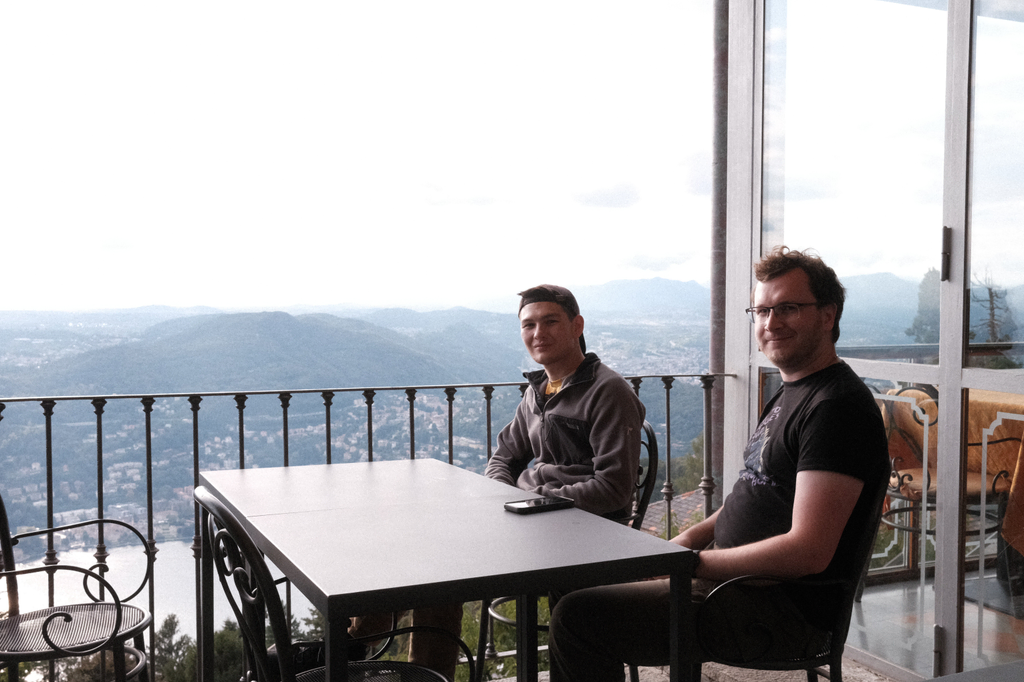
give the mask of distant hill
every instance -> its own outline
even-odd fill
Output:
[[[288,389],[519,381],[522,370],[533,367],[519,337],[516,311],[490,312],[461,308],[424,312],[398,308],[325,312],[327,307],[303,314],[283,312],[226,313],[209,308],[179,309],[157,306],[127,310],[75,312],[0,312],[0,396],[22,396]],[[710,291],[697,283],[655,279],[574,288],[586,321],[587,344],[610,365],[626,373],[695,373],[707,368]],[[898,344],[913,342],[906,334],[917,312],[919,284],[885,274],[844,277],[848,300],[842,321],[840,346]],[[1024,308],[1024,286],[1009,290],[1006,300],[1016,312]],[[1024,324],[1014,329],[1015,339],[1024,334]]]
[[[318,388],[475,382],[518,378],[520,353],[508,351],[482,337],[471,328],[438,332],[422,341],[368,322],[325,315],[293,316],[283,312],[206,315],[172,320],[152,326],[138,341],[86,352],[35,368],[10,373],[8,385],[31,386],[33,395],[82,395],[120,393],[249,390],[273,388]]]
[[[840,345],[857,345],[904,344],[913,342],[913,338],[904,333],[912,324],[917,313],[919,284],[899,278],[889,273],[845,277],[842,281],[847,293],[843,317],[840,324],[841,332]]]

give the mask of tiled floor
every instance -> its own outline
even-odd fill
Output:
[[[926,678],[932,677],[933,657],[934,594],[930,582],[922,587],[918,581],[866,588],[861,604],[855,607],[847,644]],[[978,608],[976,601],[966,600],[965,605],[965,635],[964,668],[970,670],[998,665],[1024,659],[1024,621],[992,608]],[[993,601],[999,596],[999,589],[993,579],[985,584],[986,600]],[[969,594],[980,586],[969,582],[966,588]]]

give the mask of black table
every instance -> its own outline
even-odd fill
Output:
[[[436,460],[390,461],[202,472],[199,481],[239,516],[261,550],[327,619],[327,673],[329,682],[344,682],[346,664],[344,638],[350,617],[372,612],[386,612],[450,602],[463,602],[504,595],[517,595],[518,679],[533,682],[537,677],[537,594],[669,574],[674,595],[672,680],[687,678],[680,664],[691,641],[690,574],[695,559],[689,550],[575,508],[520,516],[503,510],[504,502],[531,496],[510,486]],[[213,608],[204,608],[201,638],[205,640],[203,671],[212,670]],[[204,585],[204,593],[212,594],[213,585]]]

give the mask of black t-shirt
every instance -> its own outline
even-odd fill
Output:
[[[812,470],[829,471],[849,475],[864,481],[864,488],[844,532],[832,561],[821,577],[846,576],[861,530],[874,513],[872,505],[888,478],[889,464],[887,446],[881,414],[869,389],[845,363],[840,362],[795,382],[785,383],[764,408],[759,425],[749,440],[744,453],[745,467],[723,507],[715,526],[715,544],[723,548],[740,546],[788,532],[791,527],[797,472]]]

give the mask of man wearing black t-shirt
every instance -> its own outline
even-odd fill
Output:
[[[705,592],[716,584],[741,575],[759,574],[787,578],[810,576],[829,577],[848,564],[859,532],[875,515],[874,505],[887,481],[889,464],[881,415],[868,388],[835,353],[845,293],[833,270],[815,256],[779,247],[755,266],[756,285],[749,311],[760,350],[779,370],[784,385],[767,404],[744,452],[745,467],[728,498],[718,511],[671,540],[701,553],[695,573],[695,593]],[[665,665],[669,656],[669,588],[667,579],[575,591],[562,599],[552,615],[550,641],[552,681],[618,682],[624,678],[623,664]],[[784,639],[797,641],[815,637],[817,624],[827,617],[828,605],[785,601],[772,606],[783,610],[794,631]]]

